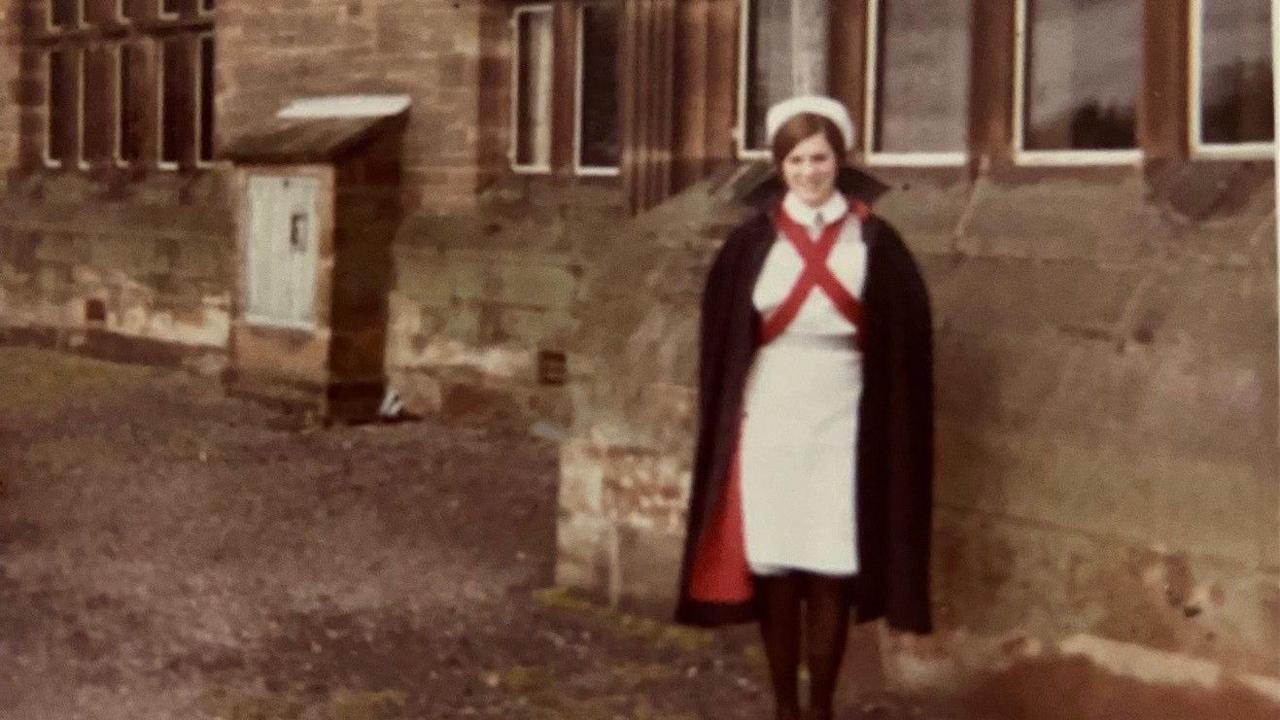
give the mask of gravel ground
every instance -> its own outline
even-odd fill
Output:
[[[0,348],[0,717],[6,720],[164,720],[405,720],[417,718],[766,720],[769,701],[759,649],[748,629],[707,634],[597,609],[552,589],[556,467],[555,446],[510,429],[448,426],[430,422],[324,428],[224,394],[217,382],[176,371],[112,364],[33,349]],[[898,718],[887,708],[871,716]]]

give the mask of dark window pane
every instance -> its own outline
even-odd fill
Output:
[[[216,8],[216,0],[200,0],[200,6],[202,11],[207,12],[213,12]]]
[[[1204,0],[1201,6],[1202,36],[1200,51],[1201,72],[1201,141],[1207,143],[1269,142],[1274,138],[1273,94],[1271,61],[1270,0]]]
[[[177,14],[180,9],[180,0],[161,0],[161,12],[164,14]]]
[[[80,0],[50,0],[50,22],[55,27],[73,27],[77,25],[79,21]]]
[[[72,123],[73,107],[67,75],[67,62],[65,52],[61,51],[49,52],[48,61],[48,97],[47,158],[52,161],[65,162],[68,158],[70,150],[70,132],[73,127]]]
[[[214,68],[215,58],[215,45],[212,37],[203,37],[200,41],[200,72],[199,105],[200,109],[199,126],[199,159],[203,161],[211,161],[213,157],[214,142],[215,78]]]
[[[550,163],[551,131],[551,84],[553,63],[552,40],[552,16],[550,12],[524,12],[517,15],[517,98],[515,140],[515,163],[524,166],[546,166]]]
[[[83,79],[83,113],[81,129],[83,148],[81,155],[83,159],[101,163],[109,160],[112,155],[112,114],[113,76],[112,57],[108,50],[95,49],[81,53],[85,63]]]
[[[791,70],[790,3],[773,0],[749,0],[749,22],[747,42],[745,146],[750,149],[768,149],[765,129],[765,116],[770,105],[794,95]]]
[[[142,60],[141,54],[134,48],[128,45],[120,47],[119,61],[118,150],[118,158],[127,162],[136,162],[142,158],[142,143],[139,133],[142,120],[143,104],[139,99],[139,90],[136,79],[143,75],[136,69]]]
[[[160,158],[162,162],[177,163],[186,157],[193,127],[194,101],[194,84],[185,41],[181,38],[165,41],[162,46]]]
[[[967,144],[967,119],[971,36],[970,29],[971,9],[969,0],[879,0],[876,118],[874,145],[875,152],[946,152],[963,151]]]
[[[582,8],[582,31],[581,84],[582,100],[579,119],[580,143],[579,165],[586,167],[617,167],[619,158],[618,95],[617,73],[618,51],[618,14],[616,5],[589,5]]]
[[[137,19],[143,15],[143,4],[146,0],[118,0],[119,5],[119,9],[121,16],[127,19]]]
[[[1069,150],[1124,149],[1135,147],[1135,103],[1139,84],[1142,16],[1142,0],[1027,0],[1029,29],[1025,90],[1024,148],[1031,150]]]

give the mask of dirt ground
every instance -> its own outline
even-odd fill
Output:
[[[112,364],[39,350],[0,347],[0,717],[4,720],[407,720],[413,718],[766,720],[770,703],[759,649],[749,630],[704,633],[601,610],[552,589],[556,473],[555,447],[511,429],[446,426],[430,422],[324,427],[225,395],[217,382],[178,371]],[[913,711],[881,707],[865,717],[914,717]],[[847,707],[848,719],[865,715]]]

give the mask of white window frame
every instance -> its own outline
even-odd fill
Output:
[[[881,11],[885,0],[869,0],[867,11],[865,81],[862,142],[863,160],[865,164],[876,166],[924,167],[948,167],[963,166],[968,163],[969,155],[967,151],[876,152],[874,146],[878,109],[876,102],[879,66],[879,34]]]
[[[90,27],[90,24],[88,20],[89,0],[78,0],[77,5],[77,11],[78,15],[77,20],[77,27],[80,29],[86,29]]]
[[[216,14],[216,7],[212,7],[208,6],[208,0],[197,0],[197,14],[203,17],[208,17]]]
[[[1026,84],[1028,77],[1027,58],[1028,14],[1028,0],[1016,0],[1015,19],[1016,23],[1014,41],[1015,47],[1013,121],[1013,157],[1015,165],[1030,166],[1056,166],[1135,165],[1142,163],[1143,153],[1141,148],[1118,150],[1025,150],[1025,120]],[[1135,107],[1138,100],[1135,96]]]
[[[736,156],[739,160],[756,161],[770,161],[773,155],[769,149],[747,148],[747,121],[749,84],[748,79],[750,74],[748,50],[752,17],[750,12],[751,0],[741,0],[740,4],[739,33],[737,118],[732,131]]]
[[[130,162],[123,157],[125,139],[123,132],[124,93],[128,90],[124,85],[124,49],[128,43],[124,41],[113,44],[115,89],[113,101],[113,111],[112,116],[114,121],[112,158],[115,165],[121,168],[127,168]]]
[[[52,59],[55,53],[62,53],[65,59],[66,49],[52,48],[44,52],[44,73],[46,81],[45,107],[46,115],[44,144],[42,150],[42,159],[46,168],[57,169],[63,167],[63,161],[52,157],[51,153],[54,133],[53,122],[53,76]]]
[[[117,23],[122,24],[127,24],[133,21],[125,14],[125,8],[127,0],[116,0],[115,5],[115,18]]]
[[[1207,143],[1202,141],[1203,125],[1201,96],[1203,91],[1202,72],[1202,48],[1204,33],[1202,17],[1205,0],[1191,0],[1188,4],[1189,17],[1189,56],[1188,60],[1189,90],[1187,109],[1188,114],[1189,150],[1191,157],[1197,159],[1218,160],[1271,159],[1275,150],[1275,142]],[[1272,24],[1273,30],[1277,20],[1273,17]],[[1275,57],[1271,60],[1274,73]]]
[[[85,150],[86,103],[88,66],[89,58],[89,46],[80,46],[76,51],[78,58],[76,65],[77,69],[76,107],[76,165],[81,170],[87,170],[91,168],[90,160],[86,157]]]
[[[192,75],[195,86],[194,120],[194,147],[195,163],[198,168],[209,168],[214,167],[216,163],[213,159],[206,160],[201,157],[201,148],[203,141],[203,110],[204,98],[201,86],[203,79],[203,64],[204,60],[203,45],[206,41],[210,43],[215,43],[213,32],[207,32],[196,35],[194,67],[197,71]],[[215,66],[212,70],[213,74],[212,81],[214,86],[211,90],[211,98],[216,94],[216,65],[217,49],[215,44],[214,53]]]
[[[156,10],[158,19],[169,20],[177,19],[180,15],[180,11],[176,11],[166,12],[164,9],[165,0],[156,0]]]
[[[155,43],[157,64],[156,65],[157,98],[156,109],[156,135],[155,139],[156,155],[156,166],[159,170],[170,171],[177,171],[180,167],[180,161],[164,161],[165,125],[164,121],[166,96],[165,87],[165,66],[168,38],[161,38]],[[182,36],[173,36],[177,39]]]
[[[615,166],[590,166],[580,164],[582,145],[582,114],[584,106],[583,72],[584,62],[584,15],[587,8],[593,6],[599,6],[604,3],[582,2],[576,9],[575,87],[573,161],[574,173],[580,176],[613,177],[619,176],[621,171],[620,164]],[[618,4],[617,11],[625,13],[625,9]]]
[[[551,20],[552,34],[552,67],[547,80],[554,81],[554,10],[552,2],[521,5],[513,9],[511,24],[514,50],[511,65],[511,102],[510,139],[508,153],[509,165],[514,172],[522,174],[547,174],[551,172],[551,152],[545,164],[520,164],[516,161],[518,157],[520,104],[520,54],[522,38],[520,27],[521,14],[546,13]],[[554,140],[554,128],[549,125],[551,135]]]

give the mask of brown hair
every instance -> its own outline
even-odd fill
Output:
[[[842,134],[833,121],[826,117],[806,112],[795,115],[780,126],[774,136],[771,149],[775,165],[780,166],[787,155],[801,142],[821,132],[834,150],[837,165],[842,166],[846,164],[846,148]]]

